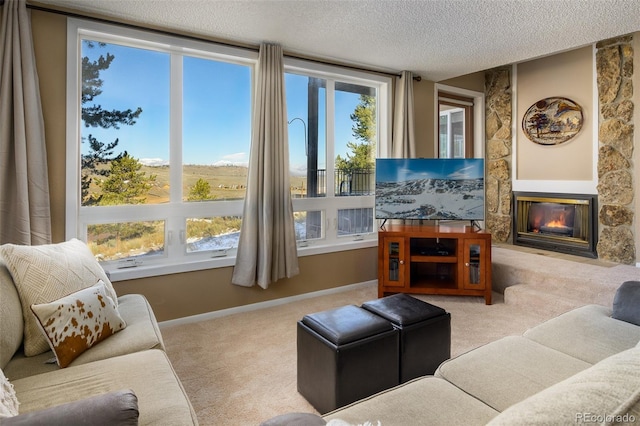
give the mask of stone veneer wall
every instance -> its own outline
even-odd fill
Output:
[[[511,211],[512,195],[511,163],[512,153],[512,104],[511,67],[502,67],[485,72],[485,104],[486,162],[486,205],[487,209],[486,228],[491,231],[493,240],[499,242],[506,242],[510,240],[512,225]]]
[[[599,42],[596,46],[596,64],[599,110],[599,146],[597,170],[598,174],[599,238],[597,249],[599,258],[625,264],[634,264],[636,260],[635,242],[632,228],[635,214],[633,205],[634,197],[633,151],[634,147],[634,130],[633,117],[634,105],[632,101],[633,52],[631,35]],[[487,215],[486,226],[492,233],[494,241],[507,242],[511,240],[512,221],[511,208],[512,196],[511,183],[512,139],[511,131],[512,107],[511,67],[501,67],[485,72],[485,112],[487,181],[486,186]]]
[[[634,105],[632,101],[633,91],[633,58],[632,35],[598,42],[596,46],[596,60],[599,112],[599,148],[597,170],[598,175],[599,219],[599,239],[597,249],[599,258],[625,264],[633,264],[636,260],[635,242],[632,228],[635,214],[634,210],[634,175],[633,171],[634,127],[633,119]]]

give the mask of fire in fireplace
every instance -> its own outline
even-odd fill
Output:
[[[534,233],[539,233],[553,235],[573,236],[574,227],[573,224],[577,205],[571,204],[563,204],[551,202],[537,202],[530,205],[527,230]]]
[[[514,244],[589,257],[596,258],[597,225],[595,221],[596,215],[596,196],[580,194],[558,194],[514,192]]]

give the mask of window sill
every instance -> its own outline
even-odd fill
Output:
[[[151,265],[145,265],[128,268],[116,268],[112,266],[105,268],[109,275],[111,281],[114,282],[165,275],[210,269],[234,266],[236,257],[232,256],[202,259],[178,263],[167,263]],[[377,246],[377,238],[370,237],[357,241],[342,242],[338,244],[311,244],[308,246],[298,248],[298,256],[300,257],[316,255],[367,248]]]

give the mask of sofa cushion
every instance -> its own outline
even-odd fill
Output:
[[[592,365],[520,336],[509,336],[485,345],[442,363],[438,368],[435,375],[443,378],[498,411],[502,411],[508,407],[591,366]]]
[[[59,366],[64,369],[78,356],[93,346],[123,329],[126,325],[124,321],[120,316],[114,302],[107,293],[104,283],[100,280],[96,285],[73,293],[50,303],[30,305],[32,310],[56,357]]]
[[[40,410],[19,415],[3,421],[2,426],[26,426],[77,425],[108,426],[133,426],[138,425],[138,419],[139,415],[136,396],[131,390],[122,390],[94,396]]]
[[[611,318],[611,309],[600,305],[587,305],[568,312],[547,321],[525,332],[523,336],[536,342],[592,364],[596,363],[612,355],[633,347],[640,341],[640,327],[629,323]]]
[[[0,245],[0,254],[3,258],[12,277],[20,297],[25,327],[24,332],[24,351],[27,356],[32,356],[48,351],[49,347],[44,336],[40,331],[36,321],[30,310],[32,304],[47,303],[81,289],[94,285],[100,280],[104,282],[113,300],[117,298],[116,294],[104,271],[84,242],[75,239],[63,243],[32,246],[27,246],[8,244]]]
[[[119,297],[118,311],[127,325],[124,329],[79,355],[70,365],[74,366],[117,356],[149,349],[160,349],[164,350],[164,346],[157,322],[151,307],[144,296],[139,294],[130,294]],[[60,369],[55,362],[54,354],[49,351],[36,356],[26,357],[21,351],[15,354],[4,371],[9,380],[13,380]],[[53,363],[46,362],[53,358]]]
[[[410,381],[398,386],[325,414],[323,418],[328,421],[338,419],[357,425],[369,422],[373,425],[404,425],[422,424],[436,426],[485,424],[500,413],[446,381],[432,376],[427,376]]]
[[[13,386],[5,376],[0,369],[0,419],[11,417],[18,415],[19,411],[19,403]]]
[[[27,413],[97,395],[123,389],[131,389],[138,398],[139,425],[169,425],[176,426],[197,424],[197,418],[185,392],[165,352],[160,350],[147,350],[63,369],[53,371],[12,381],[21,404],[20,413]]]
[[[612,317],[616,319],[640,326],[640,281],[625,281],[618,289],[614,297]]]
[[[22,343],[24,330],[22,309],[18,293],[10,274],[0,255],[0,357],[0,369],[4,368],[16,352]]]
[[[499,425],[530,424],[531,420],[535,419],[536,424],[560,424],[593,423],[605,424],[620,423],[635,424],[640,418],[640,349],[632,348],[601,361],[590,368],[542,391],[507,409],[489,423],[491,425]]]

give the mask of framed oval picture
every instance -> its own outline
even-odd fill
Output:
[[[533,142],[543,145],[557,145],[567,141],[574,137],[581,129],[583,122],[583,117],[582,108],[570,99],[561,97],[550,97],[538,101],[529,108],[524,115],[522,121],[522,128],[526,136]]]

